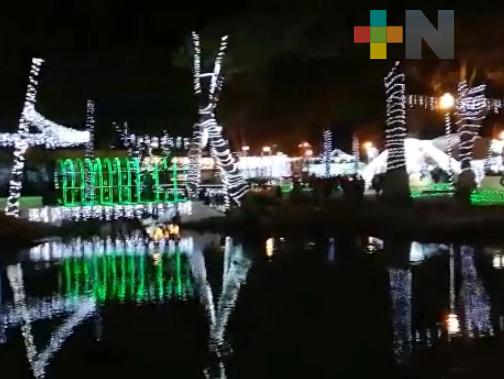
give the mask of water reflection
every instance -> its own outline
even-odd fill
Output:
[[[389,268],[390,293],[392,308],[392,323],[394,338],[394,353],[399,364],[407,363],[413,351],[424,346],[432,346],[436,341],[443,340],[449,341],[454,338],[461,337],[472,338],[490,336],[494,334],[494,329],[491,319],[491,303],[475,264],[475,252],[473,247],[465,245],[459,246],[439,244],[412,242],[409,251],[409,267]],[[415,287],[415,269],[428,263],[430,259],[444,254],[448,256],[448,269],[449,293],[447,297],[449,304],[447,311],[439,313],[440,319],[436,325],[415,325],[415,295],[413,288]],[[457,297],[457,278],[460,284]],[[384,253],[389,253],[386,248]]]
[[[216,303],[207,275],[204,250],[210,241],[215,241],[215,236],[204,235],[184,238],[177,242],[170,241],[154,244],[145,241],[139,232],[129,236],[115,239],[95,237],[89,240],[77,238],[67,242],[51,241],[35,247],[29,251],[29,262],[6,266],[6,273],[12,296],[12,302],[0,303],[0,343],[7,343],[7,329],[20,328],[25,347],[26,357],[35,378],[44,378],[50,360],[76,328],[89,318],[94,317],[94,331],[96,340],[100,342],[103,330],[100,308],[110,303],[162,304],[174,300],[182,302],[189,298],[198,298],[206,310],[210,335],[209,350],[217,359],[217,370],[213,367],[206,368],[204,373],[207,377],[225,378],[225,338],[228,321],[235,307],[240,288],[245,281],[252,262],[245,255],[241,246],[235,244],[231,238],[226,238],[223,253],[223,277]],[[55,269],[58,277],[58,288],[52,296],[40,297],[30,297],[26,290],[24,274],[24,265],[36,262],[38,270]],[[62,324],[51,334],[47,347],[39,351],[35,345],[32,324],[36,321],[49,320],[64,317]],[[0,292],[0,302],[8,296]]]

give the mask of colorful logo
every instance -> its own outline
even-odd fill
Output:
[[[370,10],[370,26],[354,26],[354,43],[358,44],[363,43],[370,44],[370,59],[387,59],[387,43],[403,43],[403,26],[387,26],[387,10]]]
[[[365,43],[370,45],[370,59],[387,59],[387,44],[392,43],[403,43],[403,29],[405,29],[405,53],[406,59],[422,59],[422,50],[424,42],[439,59],[454,59],[454,10],[438,10],[437,13],[438,24],[436,28],[421,10],[405,10],[405,27],[401,26],[387,26],[387,10],[370,10],[370,26],[354,26],[354,43],[358,44]]]

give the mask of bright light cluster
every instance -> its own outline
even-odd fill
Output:
[[[406,164],[405,157],[405,150],[404,141],[406,137],[406,113],[405,78],[405,74],[399,71],[400,62],[396,62],[393,68],[385,78],[386,106],[386,148],[388,152],[387,161],[387,171],[391,171],[397,169],[404,168]]]

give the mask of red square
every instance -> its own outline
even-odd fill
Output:
[[[354,43],[370,43],[370,27],[368,26],[355,26],[354,29]]]

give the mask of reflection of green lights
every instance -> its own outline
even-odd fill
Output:
[[[504,191],[500,191],[487,189],[480,189],[472,192],[470,199],[472,204],[476,206],[504,205]]]
[[[455,191],[453,185],[450,183],[433,183],[431,185],[419,188],[411,188],[410,193],[411,198],[416,199],[424,199],[433,198],[448,197],[453,196]]]
[[[162,202],[179,201],[178,194],[177,166],[175,161],[170,166],[166,158],[156,160],[142,169],[139,159],[121,158],[74,159],[66,159],[58,161],[57,187],[60,191],[60,201],[66,206],[90,205],[149,204],[154,204]],[[173,189],[173,196],[169,196],[168,187]]]
[[[127,300],[131,300],[141,303],[148,301],[163,301],[173,298],[183,298],[193,295],[193,283],[189,264],[186,256],[178,251],[173,254],[166,254],[160,255],[154,260],[151,256],[139,255],[113,254],[100,256],[94,255],[90,257],[78,258],[66,258],[63,262],[63,269],[65,281],[65,295],[73,297],[84,295],[92,295],[98,302],[115,301],[123,302]]]

